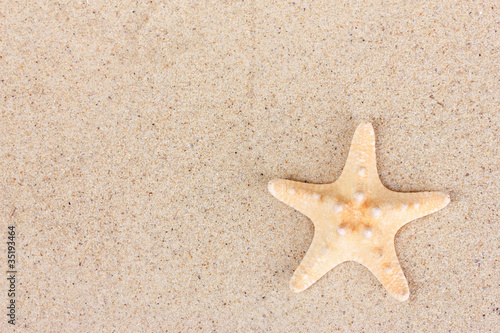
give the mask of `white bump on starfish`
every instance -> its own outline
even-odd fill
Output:
[[[373,218],[377,219],[381,217],[382,213],[382,210],[378,207],[373,207],[371,210],[371,214]]]
[[[357,191],[359,192],[354,193],[353,198],[354,203],[358,205],[360,205],[366,200],[366,196],[365,195],[362,191]]]
[[[280,200],[290,205],[311,218],[315,227],[315,234],[311,246],[290,281],[290,287],[295,292],[303,291],[313,284],[332,268],[345,261],[354,260],[364,265],[373,273],[392,296],[400,301],[408,300],[409,294],[408,283],[398,262],[393,240],[396,231],[409,221],[427,215],[445,207],[451,201],[447,194],[436,192],[414,193],[399,193],[389,190],[383,186],[376,171],[375,140],[373,128],[369,123],[362,123],[356,130],[344,169],[336,182],[332,184],[315,185],[283,180],[275,180],[268,183],[269,191]]]
[[[346,228],[342,226],[340,226],[337,228],[337,232],[339,236],[345,236],[347,232]]]
[[[370,227],[364,227],[363,230],[363,236],[365,239],[369,239],[373,237],[373,229]]]
[[[338,213],[342,212],[343,208],[343,204],[341,203],[336,203],[334,206],[334,213],[336,214],[340,214]]]

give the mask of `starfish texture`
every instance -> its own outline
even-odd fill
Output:
[[[440,210],[450,202],[448,194],[437,192],[403,193],[391,191],[384,186],[379,178],[376,163],[374,130],[370,123],[361,123],[356,130],[345,166],[339,178],[333,184],[311,184],[279,179],[270,181],[268,187],[272,195],[306,215],[312,220],[315,228],[313,240],[308,251],[290,281],[291,291],[300,292],[308,288],[330,270],[342,262],[352,260],[364,265],[373,273],[392,296],[401,302],[409,298],[409,290],[407,281],[397,259],[394,242],[394,238],[398,230],[407,222]]]

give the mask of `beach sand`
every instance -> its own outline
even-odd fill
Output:
[[[87,1],[0,2],[0,141],[2,266],[7,272],[8,226],[15,226],[15,297],[7,297],[11,280],[0,279],[1,330],[37,332],[337,332],[494,332],[500,323],[499,230],[500,38],[497,1],[464,2],[444,1],[277,2],[273,1]],[[365,267],[350,261],[337,266],[303,293],[291,293],[289,280],[308,248],[314,232],[311,220],[272,197],[266,187],[270,179],[281,178],[318,183],[333,183],[343,168],[355,128],[362,121],[370,121],[375,128],[378,169],[384,186],[396,191],[443,191],[451,195],[451,203],[440,211],[407,224],[397,234],[395,243],[400,263],[409,282],[410,298],[403,303],[393,299]],[[15,326],[8,323],[6,306],[15,299]]]

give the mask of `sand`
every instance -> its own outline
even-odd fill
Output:
[[[85,1],[4,1],[0,3],[0,140],[2,268],[7,271],[8,226],[16,226],[15,326],[7,322],[9,280],[0,280],[0,305],[3,309],[0,331],[57,332],[237,332],[494,332],[500,323],[499,231],[500,35],[498,2],[411,1],[315,2],[229,1]],[[341,173],[355,128],[363,120],[374,124],[380,180],[395,191],[443,191],[451,194],[451,202],[445,209],[405,225],[396,236],[396,250],[410,287],[410,299],[402,303],[392,298],[366,268],[350,261],[335,268],[307,290],[296,295],[289,290],[289,280],[311,242],[314,226],[305,216],[273,198],[266,189],[269,179],[284,178],[317,183],[332,183]]]

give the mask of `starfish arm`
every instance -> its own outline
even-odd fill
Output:
[[[418,218],[431,214],[445,207],[450,202],[450,198],[448,194],[440,192],[430,192],[408,193],[393,192],[388,196],[391,196],[392,206],[384,220],[389,221],[392,226],[395,227],[394,234],[400,228],[407,223]]]
[[[313,184],[308,184],[289,180],[277,179],[269,182],[268,187],[271,194],[279,200],[292,207],[311,218],[315,215],[316,210],[322,201],[322,189],[329,185]]]
[[[363,183],[374,186],[380,186],[381,182],[378,175],[376,163],[375,142],[375,136],[373,126],[369,123],[361,123],[356,129],[344,168],[338,182],[345,183],[348,187],[356,184],[357,183]]]
[[[372,260],[360,263],[369,269],[386,289],[391,296],[400,301],[404,301],[408,299],[409,295],[409,289],[407,281],[397,258],[394,245],[391,241],[384,249],[383,253],[378,260]]]
[[[298,293],[306,289],[316,282],[325,274],[333,268],[344,261],[345,261],[340,252],[332,252],[331,248],[327,247],[321,237],[316,234],[315,235],[309,249],[298,267],[295,271],[290,281],[290,289],[294,292]]]

